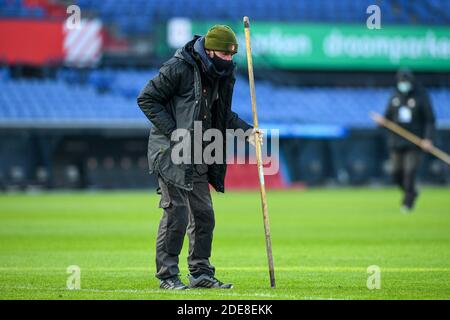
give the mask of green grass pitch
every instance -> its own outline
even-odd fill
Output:
[[[224,194],[213,193],[216,217],[212,262],[216,267],[218,279],[234,283],[233,290],[194,290],[175,292],[160,290],[154,274],[154,249],[156,232],[161,212],[157,207],[158,197],[154,191],[134,192],[66,193],[24,195],[16,194],[0,195],[0,299],[450,299],[450,190],[442,188],[423,188],[415,213],[403,216],[399,210],[400,193],[395,189],[362,189],[313,189],[305,191],[268,191],[268,199],[277,288],[271,290],[269,283],[259,192],[231,192]],[[78,265],[81,269],[81,290],[66,290],[67,276],[66,268],[70,265]],[[366,285],[369,265],[378,265],[381,270],[381,290],[369,290]],[[180,257],[181,276],[185,281],[187,272],[187,240]]]

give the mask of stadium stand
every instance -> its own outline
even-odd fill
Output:
[[[73,69],[60,66],[54,69],[45,65],[32,75],[21,64],[0,68],[0,131],[2,142],[0,146],[0,186],[26,186],[31,183],[51,187],[83,187],[92,188],[144,187],[157,185],[143,174],[147,169],[145,156],[147,128],[151,125],[136,105],[136,97],[146,82],[159,71],[154,67],[162,63],[150,48],[160,27],[164,27],[167,20],[174,17],[185,17],[200,21],[241,21],[243,15],[251,13],[252,19],[259,21],[337,23],[359,23],[367,18],[366,9],[368,5],[377,4],[381,7],[383,23],[405,25],[450,25],[450,0],[409,1],[405,0],[343,0],[339,1],[319,0],[251,0],[247,1],[233,0],[190,1],[178,0],[76,0],[84,17],[100,19],[106,28],[105,35],[122,45],[123,60],[102,60],[101,69]],[[373,130],[375,126],[368,116],[369,111],[383,112],[392,89],[388,82],[378,83],[376,79],[368,83],[366,87],[316,82],[305,85],[301,81],[295,85],[289,85],[257,79],[256,88],[260,123],[262,127],[276,127],[288,129],[283,138],[297,137],[299,139],[281,139],[280,145],[283,169],[280,174],[268,180],[268,185],[277,188],[301,181],[309,185],[321,185],[331,178],[340,183],[362,184],[372,179],[385,179],[387,170],[383,163],[386,158],[381,130]],[[61,21],[66,15],[67,1],[47,0],[0,0],[0,18],[56,20]],[[450,107],[450,88],[442,81],[428,88],[441,132],[437,145],[449,151]],[[252,122],[248,82],[245,74],[241,73],[236,82],[232,107],[245,120]],[[251,168],[230,166],[227,186],[238,188],[255,188],[255,171]],[[345,128],[347,139],[336,139],[344,136],[316,136],[297,129],[300,127],[323,127]],[[448,175],[444,169],[431,163],[426,168],[428,177],[445,182]],[[149,56],[141,57],[145,62],[136,63],[130,48],[140,50],[139,41],[149,44]],[[44,130],[22,130],[25,128],[38,128]],[[355,75],[355,79],[363,79],[363,75]],[[30,158],[29,150],[36,150]],[[121,70],[110,66],[121,66]]]
[[[331,1],[323,0],[314,1],[304,0],[293,1],[289,0],[272,1],[268,0],[250,1],[230,0],[225,2],[217,0],[207,1],[194,1],[174,0],[151,1],[141,0],[136,1],[114,0],[99,1],[89,0],[77,0],[81,8],[89,8],[97,11],[105,19],[114,20],[127,27],[133,26],[132,21],[136,19],[135,13],[139,12],[150,25],[153,19],[168,19],[172,17],[184,17],[200,19],[221,19],[240,20],[242,16],[251,12],[253,19],[258,20],[297,21],[340,22],[356,22],[364,19],[365,9],[372,4],[378,4],[386,15],[382,18],[388,23],[406,23],[443,24],[448,23],[450,16],[450,4],[444,0],[435,0],[428,2],[416,3],[412,6],[411,1],[405,0],[392,1],[354,0]],[[128,14],[128,18],[120,18],[124,13]],[[408,10],[397,10],[401,7]]]
[[[131,100],[114,94],[98,94],[94,87],[71,85],[63,81],[45,80],[19,80],[7,81],[2,84],[3,89],[0,94],[0,117],[2,125],[7,127],[36,126],[40,124],[48,126],[56,125],[62,127],[84,126],[88,127],[93,123],[97,126],[102,126],[103,123],[118,125],[138,122],[142,123],[145,119],[139,109],[131,107],[136,105],[135,99]]]
[[[35,19],[50,18],[62,18],[66,16],[66,8],[62,2],[58,3],[54,1],[48,0],[0,0],[0,17],[12,17],[31,18]]]
[[[30,124],[35,125],[49,123],[68,127],[83,125],[89,126],[93,124],[119,126],[124,125],[141,127],[149,124],[136,104],[136,97],[146,82],[156,74],[158,70],[95,70],[89,73],[84,81],[79,72],[65,69],[60,72],[58,80],[24,79],[7,79],[7,71],[0,71],[0,77],[5,77],[0,96],[0,125],[7,126]],[[317,124],[342,126],[350,128],[370,128],[374,126],[368,115],[369,111],[383,112],[392,89],[387,88],[298,87],[276,86],[264,80],[256,83],[261,122],[280,125],[299,124]],[[430,90],[431,97],[438,120],[438,125],[442,127],[450,125],[450,90],[442,88]],[[232,107],[245,119],[251,121],[248,81],[242,78],[237,78]]]
[[[338,1],[318,0],[314,1],[306,0],[281,0],[277,1],[267,0],[242,1],[238,0],[223,1],[219,0],[203,1],[167,0],[154,1],[142,0],[105,0],[101,1],[93,0],[76,0],[82,11],[92,12],[98,16],[107,24],[115,25],[123,32],[127,34],[146,34],[152,32],[159,21],[163,21],[175,17],[185,17],[194,19],[209,20],[221,19],[226,20],[241,20],[243,15],[251,14],[253,19],[264,21],[285,21],[349,23],[365,20],[365,9],[372,4],[378,4],[383,12],[383,19],[384,23],[403,24],[411,23],[433,25],[444,25],[450,23],[450,2],[446,0],[418,1],[413,2],[406,0],[377,1],[371,0],[344,0]],[[0,16],[33,18],[58,17],[64,16],[65,10],[58,2],[46,0],[0,0]]]

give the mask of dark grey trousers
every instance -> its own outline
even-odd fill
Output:
[[[421,152],[416,149],[395,149],[390,152],[391,161],[393,166],[393,174],[394,182],[401,188],[404,193],[403,204],[409,206],[413,204],[415,199],[417,196],[416,184],[416,180],[417,170],[419,166],[421,157]]]
[[[163,215],[159,226],[156,244],[156,266],[157,270],[156,277],[160,279],[165,279],[179,274],[179,255],[181,251],[186,231],[189,238],[189,250],[188,261],[189,271],[191,275],[207,274],[214,276],[215,272],[215,268],[210,264],[209,259],[211,255],[211,251],[215,221],[210,192],[206,173],[201,174],[195,173],[193,181],[194,186],[192,191],[187,191],[166,183],[159,177],[159,185],[161,189],[161,194],[160,207],[164,209]]]

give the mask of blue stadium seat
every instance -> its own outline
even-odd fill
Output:
[[[154,21],[159,22],[174,17],[185,17],[193,19],[210,20],[241,20],[243,15],[250,15],[256,20],[296,22],[353,23],[363,23],[367,17],[366,8],[373,3],[377,4],[381,7],[383,23],[392,24],[403,24],[408,23],[446,25],[450,24],[450,0],[429,0],[425,1],[395,0],[378,1],[368,0],[342,0],[338,1],[320,0],[311,1],[307,0],[249,0],[245,1],[237,0],[212,0],[208,1],[198,0],[187,1],[175,0],[105,0],[101,1],[87,0],[77,0],[76,2],[81,8],[95,13],[106,23],[111,23],[119,27],[122,32],[130,34],[145,34],[153,31]],[[0,0],[0,16],[9,16],[41,18],[45,16],[45,12],[39,7],[28,7],[20,0]]]
[[[117,70],[109,69],[91,71],[86,77],[75,76],[76,72],[68,69],[59,72],[60,80],[28,80],[3,78],[0,94],[0,124],[9,120],[20,121],[60,121],[69,123],[76,122],[82,123],[87,121],[97,123],[116,121],[120,123],[128,121],[148,126],[148,121],[136,105],[136,97],[149,80],[157,74],[158,70],[154,69],[142,70],[121,69]],[[258,81],[256,85],[256,93],[261,124],[267,123],[283,125],[296,124],[321,124],[336,125],[354,128],[373,128],[374,124],[368,116],[370,111],[383,113],[392,88],[368,88],[298,87],[276,86],[266,81]],[[248,81],[244,78],[237,78],[233,100],[233,108],[245,120],[252,122],[251,106]],[[450,126],[450,89],[430,89],[430,94],[439,124]],[[4,73],[4,69],[0,69],[0,76]]]

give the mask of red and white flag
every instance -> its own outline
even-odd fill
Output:
[[[100,62],[102,54],[103,39],[102,36],[102,24],[100,20],[80,20],[80,25],[75,28],[68,28],[66,24],[64,24],[64,40],[63,47],[65,60],[65,64],[72,67],[94,67]]]

